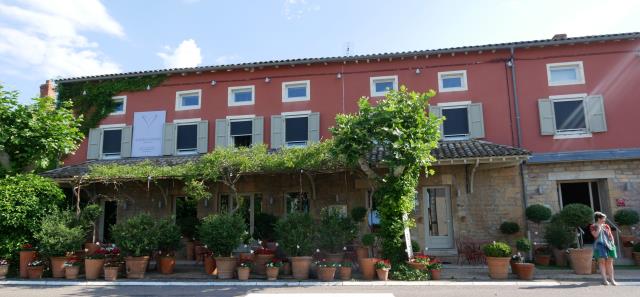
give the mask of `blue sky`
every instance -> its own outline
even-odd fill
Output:
[[[51,78],[177,67],[185,67],[280,59],[345,55],[346,43],[350,44],[352,54],[362,54],[426,49],[550,38],[557,33],[579,36],[640,31],[640,1],[630,0],[591,1],[523,0],[444,1],[314,0],[228,1],[176,0],[133,1],[127,0],[0,0],[0,82],[8,88],[20,91],[22,104],[37,95],[39,83]]]

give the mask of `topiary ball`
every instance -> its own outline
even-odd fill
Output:
[[[516,246],[519,252],[528,252],[531,250],[532,246],[532,244],[530,240],[526,238],[521,238],[516,241]]]
[[[564,207],[560,213],[560,218],[568,225],[575,228],[587,226],[593,222],[593,217],[594,211],[589,207],[583,204],[570,204]]]
[[[615,222],[622,226],[628,226],[637,224],[640,220],[640,216],[636,210],[630,209],[626,208],[628,209],[621,209],[615,212],[614,217]]]
[[[506,221],[500,225],[500,229],[501,233],[508,235],[514,234],[518,232],[520,229],[520,228],[518,224],[519,223]]]
[[[527,219],[536,223],[540,223],[540,222],[548,220],[551,216],[552,214],[551,209],[541,204],[533,204],[526,208],[525,214],[526,214]]]

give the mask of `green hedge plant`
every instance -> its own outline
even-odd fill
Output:
[[[313,244],[313,240],[316,229],[316,225],[313,220],[308,214],[298,213],[289,213],[285,218],[281,218],[276,224],[275,229],[278,241],[287,255],[291,257],[304,256],[311,256],[314,250]]]
[[[519,224],[515,222],[512,222],[506,221],[502,223],[499,228],[502,234],[511,235],[516,233],[519,232],[520,228]]]
[[[483,245],[482,248],[483,251],[486,257],[510,257],[511,255],[511,248],[507,243],[501,242],[497,242],[493,242],[488,244]]]
[[[86,229],[81,225],[77,224],[75,214],[69,211],[55,211],[41,219],[41,228],[34,235],[38,242],[39,248],[39,252],[48,257],[60,257],[65,256],[80,249],[85,241]]]
[[[208,249],[212,251],[215,257],[231,257],[234,249],[241,245],[243,238],[247,232],[247,227],[243,218],[236,214],[225,213],[221,214],[210,215],[204,218],[198,230],[199,237],[200,241],[206,245]]]
[[[150,254],[158,249],[158,236],[155,219],[146,213],[141,213],[126,220],[113,225],[111,230],[113,239],[117,245],[125,255],[134,257],[149,256]]]
[[[532,249],[532,244],[530,240],[526,238],[521,238],[516,241],[516,246],[519,252],[527,253],[528,252]]]
[[[528,206],[525,211],[525,214],[528,220],[529,220],[536,223],[540,223],[544,221],[546,221],[550,219],[552,215],[551,209],[541,204],[535,204]]]
[[[544,239],[552,246],[557,249],[563,250],[569,248],[576,240],[576,234],[573,228],[565,223],[557,213],[551,218],[551,222],[545,226],[544,235]]]
[[[583,204],[576,203],[564,206],[560,213],[560,219],[570,226],[575,228],[587,226],[593,222],[593,217],[594,211],[589,207]]]
[[[617,210],[614,214],[614,219],[617,224],[621,226],[631,226],[639,223],[640,221],[640,216],[637,211],[633,210],[634,209],[624,208],[626,209],[621,209]]]
[[[181,230],[179,226],[173,221],[175,221],[173,217],[160,219],[156,223],[156,231],[158,235],[158,248],[163,255],[171,255],[182,246],[181,237]]]
[[[356,237],[357,233],[356,225],[354,223],[351,218],[343,216],[340,211],[332,208],[326,208],[321,211],[320,223],[317,230],[316,239],[319,247],[322,251],[330,253],[337,253],[342,252],[343,248],[348,244]]]

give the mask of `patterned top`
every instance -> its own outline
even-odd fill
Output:
[[[606,224],[603,224],[602,226],[605,233],[612,242],[614,240],[612,232],[610,226]],[[597,232],[597,225],[595,224],[591,224],[590,227],[590,231],[593,232]],[[596,240],[598,239],[596,235]]]

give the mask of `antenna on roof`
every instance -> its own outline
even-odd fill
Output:
[[[351,42],[346,42],[344,45],[344,50],[345,56],[350,56],[352,53],[352,48],[353,46]]]

